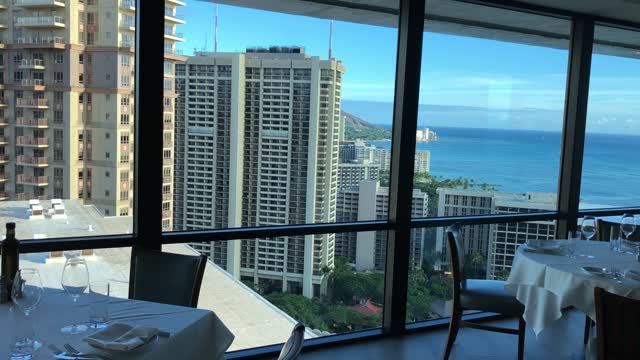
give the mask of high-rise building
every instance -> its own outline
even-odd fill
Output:
[[[135,48],[135,0],[66,1],[16,0],[4,2],[0,9],[5,15],[0,52],[2,90],[0,100],[0,199],[42,199],[53,198],[80,199],[86,204],[91,204],[105,216],[131,215],[133,171]],[[168,52],[172,54],[175,43],[184,40],[174,29],[184,22],[175,15],[176,7],[184,5],[181,1],[167,0],[165,39]],[[173,99],[171,62],[183,59],[167,53],[165,88],[166,120],[171,125]],[[166,153],[171,154],[172,126],[166,126]],[[171,207],[170,195],[164,206]],[[165,221],[170,222],[170,213],[162,213],[168,216]],[[170,174],[172,164],[166,166]],[[171,187],[169,175],[167,186]]]
[[[555,237],[555,225],[553,221],[533,221],[531,222],[462,226],[462,235],[464,246],[462,250],[467,255],[477,251],[486,257],[487,273],[487,278],[494,278],[509,271],[518,245],[523,243],[530,239],[550,239]],[[546,211],[555,209],[557,199],[555,193],[512,193],[488,191],[440,188],[436,190],[439,198],[438,216],[459,216],[535,212]],[[443,228],[437,228],[435,251],[440,254],[437,266],[441,267],[449,263],[446,240]]]
[[[375,146],[367,144],[361,138],[356,140],[348,141],[341,141],[339,145],[339,158],[341,163],[360,162],[365,161],[374,162],[373,154],[373,150],[375,149]]]
[[[361,161],[363,162],[343,163],[339,163],[338,174],[338,189],[356,186],[358,186],[361,181],[370,180],[379,180],[379,165],[375,163],[371,163],[368,161]]]
[[[307,55],[302,47],[248,48],[246,53],[201,53],[176,66],[179,98],[176,125],[182,148],[176,150],[176,182],[182,184],[175,196],[174,229],[201,229],[296,224],[335,221],[338,177],[341,82],[344,67],[340,62]],[[309,297],[324,292],[327,280],[321,269],[333,266],[335,234],[325,234],[236,241],[192,244],[197,249],[210,257],[234,276],[257,283],[266,282],[281,287],[283,291],[300,292]]]
[[[338,216],[337,220],[342,222],[378,219],[384,219],[388,218],[389,191],[388,187],[381,187],[378,181],[363,181],[357,186],[347,187],[339,190],[337,212]],[[385,263],[387,234],[384,230],[375,232],[341,233],[336,235],[336,246],[335,255],[346,258],[348,262],[355,264],[356,270],[384,270]],[[420,267],[422,263],[424,246],[424,241],[426,229],[422,228],[412,229],[411,236],[411,263],[412,268]],[[412,217],[425,217],[428,213],[428,195],[414,188],[412,203]]]

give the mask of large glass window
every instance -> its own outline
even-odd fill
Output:
[[[4,72],[15,74],[11,88],[5,89],[0,108],[4,121],[0,127],[0,223],[17,221],[17,233],[22,240],[59,237],[82,237],[132,233],[133,196],[121,197],[120,193],[132,191],[134,178],[123,180],[117,175],[124,170],[133,171],[134,160],[132,144],[120,144],[117,140],[124,134],[134,134],[133,104],[121,105],[121,100],[133,96],[134,88],[131,80],[126,86],[117,82],[121,78],[133,79],[135,74],[133,63],[122,64],[117,60],[125,56],[135,59],[135,43],[121,44],[111,33],[123,37],[135,35],[135,27],[126,27],[109,18],[128,18],[135,15],[135,2],[129,7],[119,6],[118,0],[110,3],[86,1],[74,3],[72,11],[60,11],[60,2],[17,1],[6,5],[13,20],[4,25],[9,26],[2,43],[9,45],[0,49],[3,58],[15,59]],[[118,121],[123,115],[130,120],[125,124]]]
[[[597,25],[595,29],[594,50],[592,62],[583,164],[580,199],[580,208],[630,207],[640,205],[640,195],[637,190],[638,179],[640,179],[640,168],[635,159],[640,150],[640,86],[637,74],[640,74],[640,32],[632,31]]]

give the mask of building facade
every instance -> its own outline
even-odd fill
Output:
[[[182,149],[176,149],[176,181],[184,184],[175,195],[174,229],[201,229],[296,224],[335,221],[338,179],[341,83],[344,66],[337,60],[325,60],[305,54],[303,48],[273,47],[249,49],[244,53],[199,53],[178,66],[179,101],[176,123]],[[335,234],[324,234],[238,241],[192,244],[197,249],[210,257],[234,276],[257,283],[265,282],[290,292],[300,292],[309,297],[320,294],[326,285],[326,277],[322,272],[323,267],[333,267]]]
[[[132,214],[134,117],[135,60],[135,0],[65,1],[14,0],[0,7],[6,15],[0,48],[1,71],[0,124],[0,200],[48,199],[52,198],[81,199],[84,204],[91,204],[104,216],[126,216]],[[171,50],[182,38],[174,31],[183,21],[176,16],[176,8],[185,4],[180,1],[166,0],[166,47]],[[170,64],[166,71],[166,103],[173,104],[172,78],[173,72]],[[174,116],[170,106],[164,115],[169,119]],[[171,139],[173,128],[166,127],[166,137]],[[180,59],[168,54],[167,63]],[[165,143],[167,151],[171,152],[171,141]],[[171,199],[167,199],[167,206],[171,207]]]
[[[338,197],[338,222],[384,219],[388,218],[389,192],[388,187],[381,187],[378,181],[363,181],[357,186],[353,186],[340,189]],[[384,271],[386,251],[387,234],[384,230],[375,232],[341,233],[336,235],[336,256],[344,257],[348,262],[354,264],[358,271],[371,270]],[[411,236],[411,268],[418,268],[422,265],[426,228],[412,229]],[[412,217],[425,217],[428,213],[428,195],[414,188],[412,203]]]

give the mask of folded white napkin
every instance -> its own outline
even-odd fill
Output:
[[[626,270],[624,275],[625,277],[633,280],[640,281],[640,273],[639,271],[631,270]]]
[[[127,351],[132,350],[141,346],[153,339],[157,335],[159,330],[155,328],[139,326],[133,327],[129,325],[120,323],[115,323],[83,339],[83,340],[95,347],[108,350],[121,351]]]

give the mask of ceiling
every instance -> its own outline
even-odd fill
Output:
[[[627,22],[637,22],[640,31],[640,0],[520,0],[521,4],[539,6],[560,10],[558,15],[542,15],[538,13],[516,11],[483,5],[478,5],[482,0],[472,2],[451,0],[426,0],[425,31],[490,39],[556,48],[568,48],[571,24],[569,18],[564,17],[567,11]],[[390,27],[397,27],[399,0],[234,0],[206,0],[224,4],[306,16]],[[596,42],[594,52],[620,56],[640,58],[640,32],[597,25],[595,35]]]

